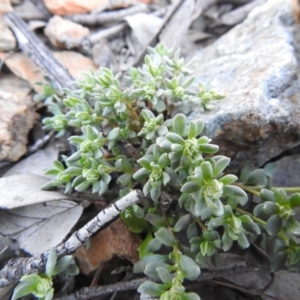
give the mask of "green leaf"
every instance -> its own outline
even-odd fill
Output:
[[[269,201],[268,201],[264,203],[263,204],[263,209],[265,213],[269,215],[273,215],[279,212],[279,209],[277,204],[273,202]]]
[[[227,230],[226,230],[223,235],[222,238],[222,247],[224,251],[228,251],[231,247],[233,243],[233,241],[228,234]]]
[[[60,171],[64,171],[65,169],[62,163],[61,162],[56,160],[57,161],[53,161],[53,163],[56,169],[58,169]]]
[[[195,293],[191,292],[187,293],[185,293],[184,296],[185,297],[181,300],[201,300],[199,296]]]
[[[186,215],[181,216],[174,226],[172,230],[175,232],[179,232],[186,228],[191,222],[191,216],[190,214],[186,214]]]
[[[159,262],[164,263],[167,259],[168,257],[165,255],[156,254],[152,254],[144,257],[136,263],[135,262],[134,269],[134,273],[143,273],[146,266],[148,264],[152,262]]]
[[[192,139],[196,137],[197,137],[198,133],[198,127],[196,122],[192,121],[191,121],[189,125],[188,132],[188,139]]]
[[[153,238],[149,243],[147,250],[148,251],[152,252],[156,252],[159,251],[162,246],[162,244],[157,238]]]
[[[277,215],[272,215],[268,220],[266,225],[266,229],[269,235],[274,236],[278,234],[281,229],[282,225],[282,219]]]
[[[139,286],[138,291],[140,293],[144,295],[155,296],[160,296],[163,292],[169,288],[169,284],[160,284],[149,281],[146,281]]]
[[[82,175],[82,168],[74,167],[68,167],[64,172],[65,175],[76,176]]]
[[[300,195],[299,193],[296,193],[292,194],[289,198],[289,203],[291,208],[293,208],[300,207]]]
[[[141,114],[142,114],[143,117],[146,122],[150,122],[151,119],[155,118],[155,115],[149,110],[144,109]]]
[[[184,277],[190,280],[194,280],[198,278],[201,272],[199,267],[195,261],[189,257],[185,255],[181,255],[180,260],[180,266],[182,270],[183,274]]]
[[[151,174],[151,171],[146,170],[145,168],[142,168],[138,170],[138,171],[133,174],[133,178],[138,181],[139,181],[147,177]]]
[[[152,200],[155,201],[156,201],[160,198],[161,192],[161,187],[159,186],[155,187],[152,187],[150,191],[150,195]]]
[[[202,145],[199,145],[199,148],[201,152],[205,153],[212,154],[216,153],[219,149],[219,146],[211,144],[206,144]]]
[[[249,247],[250,245],[248,240],[246,236],[242,231],[239,235],[238,240],[237,240],[239,245],[243,248],[244,248],[244,249]]]
[[[226,157],[222,157],[224,158],[219,159],[216,163],[213,168],[213,175],[214,177],[220,175],[229,164],[230,162],[230,158]]]
[[[72,263],[74,263],[73,257],[70,255],[66,255],[58,260],[52,273],[52,276],[58,274],[62,272]]]
[[[46,265],[46,273],[48,277],[52,277],[55,266],[57,262],[57,255],[56,250],[52,247],[49,251],[49,253]]]
[[[274,192],[268,189],[263,188],[262,190],[261,188],[260,196],[263,201],[270,201],[275,202]]]
[[[184,143],[184,139],[179,135],[175,133],[170,132],[166,134],[166,138],[172,143],[183,145]]]
[[[126,174],[122,174],[120,177],[119,176],[117,180],[118,184],[119,184],[124,187],[128,186],[132,179],[132,174],[124,173]]]
[[[227,185],[223,187],[224,193],[225,195],[229,196],[245,198],[249,199],[245,191],[240,188],[241,187],[231,185]]]
[[[183,193],[193,193],[199,191],[201,187],[196,183],[194,182],[187,182],[181,187],[180,191]]]
[[[107,137],[108,140],[115,140],[119,137],[120,129],[119,127],[115,127],[117,128],[113,128],[109,133]]]
[[[136,233],[140,233],[148,229],[149,226],[147,222],[144,218],[138,218],[135,213],[131,212],[128,216],[126,213],[126,211],[121,213],[121,218],[124,222],[129,228],[130,231]]]
[[[157,269],[156,267],[157,273],[162,282],[165,283],[171,284],[173,279],[171,275],[167,269],[162,267],[158,267]]]
[[[276,200],[279,204],[283,206],[287,206],[288,204],[288,198],[286,193],[283,189],[279,189],[274,192],[274,196]]]
[[[78,275],[80,272],[79,267],[78,269],[77,265],[73,264],[70,264],[63,272],[64,274],[72,276]]]
[[[21,282],[15,287],[11,300],[15,300],[20,298],[33,292],[36,288],[36,284],[33,284],[29,282]]]
[[[257,169],[253,171],[248,175],[248,176],[244,183],[244,184],[248,186],[252,186],[265,187],[268,182],[268,180],[265,173],[264,169]]]
[[[54,288],[51,288],[47,293],[44,299],[45,300],[52,300],[54,295]]]
[[[167,168],[165,167],[169,166],[170,162],[170,160],[167,153],[163,153],[160,157],[158,161],[159,166],[162,168]]]
[[[300,226],[299,222],[298,222],[292,217],[290,217],[287,221],[287,233],[289,234],[298,235],[299,237],[300,233]]]
[[[180,136],[183,136],[185,131],[186,125],[186,116],[183,114],[178,114],[174,116],[172,123],[173,128],[174,132]]]
[[[159,279],[159,274],[158,276],[157,269],[158,267],[162,267],[166,269],[170,268],[170,266],[168,264],[160,262],[152,262],[148,264],[147,264],[144,271],[144,274],[152,278]]]
[[[275,254],[272,258],[271,263],[271,272],[275,272],[281,269],[283,269],[287,261],[288,257],[286,252],[281,251],[276,253]]]
[[[237,176],[231,174],[227,174],[229,175],[226,175],[217,180],[220,182],[221,182],[225,185],[229,185],[234,182],[238,179]]]
[[[176,244],[176,241],[174,236],[171,230],[168,229],[164,227],[162,227],[156,232],[155,233],[155,237],[163,244],[167,246],[172,246]]]
[[[78,151],[76,152],[69,157],[67,158],[66,162],[70,162],[68,163],[78,161],[81,157],[81,153],[82,152]]]
[[[150,232],[148,232],[146,237],[143,241],[138,248],[139,256],[140,259],[150,254],[154,254],[151,252],[149,252],[148,248],[150,243],[153,239],[152,233]]]
[[[75,187],[75,190],[79,192],[82,192],[86,190],[90,187],[91,183],[87,181],[85,181],[81,183]]]
[[[206,181],[211,181],[213,175],[213,171],[211,163],[207,161],[204,161],[201,165],[202,172],[203,176]]]
[[[187,232],[187,236],[189,240],[194,237],[198,236],[199,232],[198,231],[198,227],[196,223],[197,222],[192,222],[188,227]]]

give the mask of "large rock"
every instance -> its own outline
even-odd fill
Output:
[[[290,1],[282,0],[275,1],[269,0],[267,3],[254,9],[243,23],[234,28],[196,56],[192,67],[201,82],[210,83],[213,88],[219,91],[226,92],[226,98],[216,103],[215,108],[202,114],[198,109],[190,115],[192,119],[202,118],[206,125],[205,134],[213,139],[213,142],[220,146],[220,152],[232,158],[231,171],[237,171],[244,165],[260,166],[273,157],[299,144],[300,140],[300,83],[298,77],[298,55],[300,48],[300,29],[294,19],[293,10]]]

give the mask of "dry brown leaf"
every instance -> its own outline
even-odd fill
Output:
[[[42,92],[42,87],[35,83],[44,81],[44,73],[28,56],[23,53],[15,53],[5,58],[5,63],[10,70],[17,76],[29,82],[34,90],[37,92]],[[92,69],[94,70],[98,68],[93,61],[79,53],[72,51],[53,52],[53,55],[60,63],[64,65],[77,80],[82,72],[87,72]]]
[[[88,72],[91,70],[96,70],[97,68],[96,64],[89,58],[84,56],[81,54],[77,52],[73,51],[62,51],[58,52],[54,52],[53,55],[59,62],[67,68],[70,73],[75,79],[79,79],[82,73],[84,72]]]
[[[99,232],[93,237],[91,239],[87,249],[83,246],[76,251],[76,259],[81,272],[88,275],[95,271],[101,263],[105,263],[111,260],[115,256],[129,261],[133,263],[139,260],[137,249],[142,241],[139,235],[131,232],[129,230],[122,220],[118,219],[105,229]]]

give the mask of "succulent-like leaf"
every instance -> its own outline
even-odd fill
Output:
[[[282,225],[282,219],[277,215],[272,215],[268,220],[266,225],[266,229],[269,235],[274,236],[278,234],[281,229]]]
[[[161,267],[157,267],[157,269],[156,267],[157,273],[159,277],[163,283],[171,284],[173,279],[169,271],[165,268]]]
[[[180,191],[183,193],[193,193],[199,191],[201,187],[195,182],[187,182],[182,186]]]
[[[139,286],[138,291],[140,293],[143,295],[156,296],[160,296],[165,290],[169,288],[170,285],[168,284],[161,284],[155,283],[151,281],[146,281]]]
[[[176,242],[175,238],[172,232],[168,229],[164,227],[162,227],[156,232],[155,233],[155,237],[163,244],[167,246],[173,246],[177,243]]]
[[[201,272],[199,267],[195,261],[189,257],[185,255],[181,255],[180,260],[180,266],[184,277],[190,280],[194,280],[198,278]]]
[[[191,216],[190,214],[186,214],[186,215],[181,216],[176,223],[173,228],[174,233],[175,232],[179,232],[186,228],[190,223],[191,221]]]
[[[54,248],[52,247],[49,252],[49,253],[46,265],[46,273],[48,277],[51,277],[55,268],[55,266],[57,262],[57,254]]]

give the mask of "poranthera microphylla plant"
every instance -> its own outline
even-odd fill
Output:
[[[47,169],[46,174],[56,176],[45,188],[64,186],[65,192],[90,190],[94,193],[104,194],[116,199],[125,195],[133,188],[142,188],[145,198],[140,204],[134,205],[122,213],[122,218],[132,231],[144,234],[145,238],[139,249],[140,261],[134,265],[134,272],[145,273],[150,279],[155,278],[156,282],[150,280],[142,284],[137,291],[143,294],[158,296],[162,299],[200,299],[196,293],[185,291],[184,280],[195,280],[200,274],[200,269],[210,263],[217,264],[219,252],[230,250],[234,242],[246,249],[260,234],[273,237],[275,246],[272,255],[272,271],[285,266],[298,270],[300,261],[300,245],[294,237],[300,234],[300,225],[294,218],[295,208],[300,206],[300,195],[296,189],[285,190],[271,187],[271,178],[268,169],[246,170],[240,177],[224,172],[231,159],[217,154],[218,148],[208,137],[201,135],[204,125],[201,120],[188,121],[186,115],[195,107],[203,110],[211,108],[211,101],[221,99],[223,95],[196,83],[183,59],[179,57],[179,51],[169,50],[160,44],[154,49],[150,49],[142,68],[130,68],[124,76],[114,75],[110,69],[102,68],[96,72],[84,75],[78,83],[78,91],[64,90],[64,96],[56,94],[54,89],[47,89],[47,104],[53,116],[44,119],[44,129],[56,130],[61,137],[68,131],[74,134],[67,140],[76,150],[69,156],[63,156],[61,161],[54,161],[54,167]],[[260,197],[261,201],[251,212],[246,209],[251,194]]]

